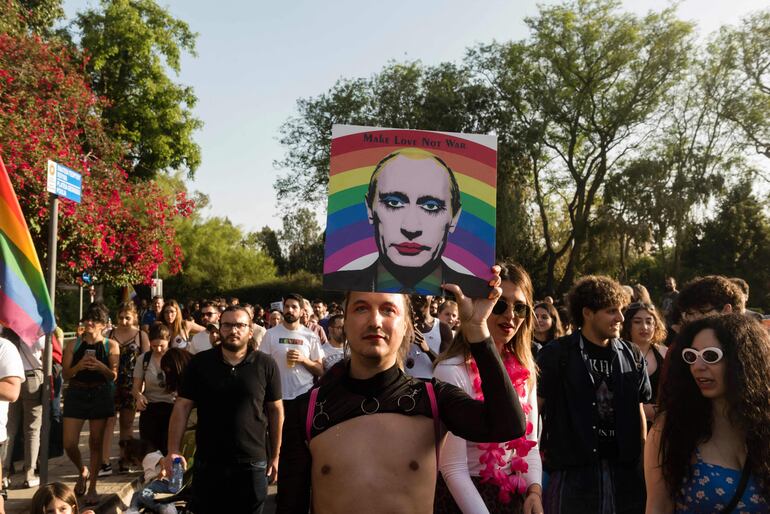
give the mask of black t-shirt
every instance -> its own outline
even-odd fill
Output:
[[[198,415],[198,426],[196,432],[196,458],[208,462],[247,462],[266,459],[265,439],[268,426],[265,403],[281,400],[281,383],[278,368],[272,357],[259,351],[250,351],[238,365],[232,366],[223,359],[222,349],[218,347],[195,355],[187,367],[178,396],[195,401]]]
[[[584,337],[584,347],[590,371],[595,393],[595,405],[597,412],[597,432],[599,453],[602,458],[613,459],[617,456],[617,448],[613,382],[611,378],[612,372],[613,360],[615,353],[609,345],[602,347],[592,343]]]

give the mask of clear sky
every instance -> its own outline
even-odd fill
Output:
[[[224,1],[198,0],[158,1],[199,34],[197,42],[197,57],[185,56],[177,82],[192,86],[199,100],[194,113],[206,125],[194,136],[202,149],[202,164],[189,188],[207,193],[212,201],[204,214],[225,216],[249,232],[268,225],[278,229],[281,224],[273,186],[274,179],[287,171],[276,169],[273,163],[283,157],[284,149],[278,142],[280,125],[295,112],[296,99],[322,94],[341,77],[369,77],[390,60],[420,60],[426,64],[462,60],[466,48],[480,42],[523,39],[527,34],[524,18],[538,13],[535,0],[485,0],[477,3],[464,0],[433,0],[378,2],[355,0]],[[697,22],[701,34],[706,34],[726,23],[736,23],[744,14],[766,7],[766,0],[682,0],[678,10],[680,18]],[[640,14],[670,5],[664,0],[623,0],[627,9]],[[98,5],[96,0],[64,0],[68,17],[88,6]]]

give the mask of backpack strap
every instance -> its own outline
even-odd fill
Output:
[[[75,345],[73,349],[73,355],[77,352],[81,345],[81,338],[79,335],[76,340]]]
[[[319,390],[319,387],[316,387],[311,390],[306,418],[306,442],[309,443],[311,439],[311,432],[315,410],[316,402]]]
[[[440,420],[437,401],[433,384],[431,381],[426,381],[425,384],[427,394],[429,398],[434,425],[435,448],[436,452],[436,465],[438,469],[440,458],[440,438],[441,440]]]
[[[151,355],[151,351],[147,351],[143,356],[142,369],[143,367],[143,375],[147,373],[146,372],[150,363]]]

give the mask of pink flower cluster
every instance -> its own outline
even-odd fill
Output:
[[[525,436],[503,443],[481,443],[477,447],[483,452],[478,461],[485,467],[479,472],[483,483],[493,483],[499,487],[498,499],[507,505],[515,494],[522,495],[526,492],[527,486],[526,481],[521,475],[529,470],[525,458],[537,442],[525,438],[533,431],[533,424],[528,421]],[[506,353],[502,359],[512,384],[519,397],[524,413],[529,414],[533,407],[525,401],[527,397],[527,382],[531,372],[519,362],[515,355]],[[472,359],[469,365],[473,387],[477,399],[484,400],[477,364]]]

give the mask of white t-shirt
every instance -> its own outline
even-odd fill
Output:
[[[407,363],[412,362],[414,363],[413,367],[405,369],[405,373],[415,378],[428,379],[433,378],[433,364],[428,355],[416,344],[411,344],[407,357]],[[441,343],[440,321],[435,317],[432,329],[426,333],[422,333],[425,340],[431,350],[438,354],[440,349]]]
[[[187,347],[187,351],[191,354],[196,354],[213,348],[210,342],[209,335],[209,331],[203,331],[194,335],[191,340],[189,345]]]
[[[144,473],[144,483],[145,485],[159,477],[161,470],[161,460],[164,456],[160,451],[156,451],[146,454],[142,461],[142,465]]]
[[[151,350],[144,353],[136,360],[136,364],[134,368],[133,378],[142,378],[144,383],[144,388],[143,393],[149,403],[174,403],[175,399],[175,393],[166,392],[165,375],[158,364],[157,366],[151,357],[145,371],[144,366],[144,357],[147,352],[151,354]]]
[[[19,377],[23,383],[25,379],[24,367],[18,350],[10,340],[0,337],[0,380],[9,377]],[[6,441],[7,437],[7,432],[6,427],[8,419],[9,401],[0,401],[0,442]]]
[[[333,346],[328,342],[320,346],[324,354],[323,363],[324,371],[327,371],[338,362],[344,358],[344,346],[339,348]]]
[[[290,349],[299,350],[301,354],[310,359],[315,361],[323,359],[324,355],[319,338],[313,332],[301,325],[298,330],[288,330],[282,323],[266,331],[259,350],[272,356],[276,362],[281,376],[282,394],[284,400],[291,400],[302,394],[311,388],[313,384],[313,375],[301,364],[297,364],[292,368],[288,367],[286,360],[286,354]]]

